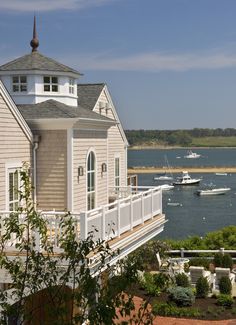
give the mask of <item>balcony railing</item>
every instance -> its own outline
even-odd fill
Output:
[[[159,187],[134,187],[115,189],[116,198],[113,202],[93,210],[77,213],[71,213],[72,216],[76,225],[75,229],[78,240],[86,239],[92,231],[94,234],[94,240],[100,239],[105,240],[113,239],[119,237],[124,233],[131,230],[132,231],[134,227],[144,224],[147,220],[151,220],[157,215],[162,214],[162,193]],[[53,211],[47,212],[44,211],[39,213],[47,221],[48,227],[48,239],[53,246],[55,250],[59,250],[59,240],[61,236],[61,227],[60,229],[61,218],[66,214],[63,212],[57,212]],[[0,236],[5,232],[4,225],[4,219],[12,212],[8,211],[0,211],[0,222],[1,226],[0,231]],[[16,245],[16,238],[13,234],[7,243],[6,248],[10,250]],[[31,235],[35,237],[37,249],[40,249],[40,236],[35,232]],[[20,222],[24,223],[25,215],[19,215]]]

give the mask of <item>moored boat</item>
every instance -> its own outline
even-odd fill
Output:
[[[173,181],[173,185],[179,185],[183,186],[190,185],[196,185],[200,183],[201,179],[197,179],[191,178],[187,171],[183,171],[182,174],[182,176],[177,178],[177,179],[174,183]]]
[[[189,159],[194,159],[202,157],[201,156],[201,155],[191,151],[190,149],[187,153],[188,154],[183,157]]]
[[[222,195],[231,190],[231,188],[213,188],[215,189],[211,189],[199,190],[195,193],[200,196],[207,195],[207,196],[216,195]]]
[[[160,188],[163,190],[161,191],[166,191],[170,190],[174,188],[174,185],[166,184],[162,184],[164,185],[160,185]]]

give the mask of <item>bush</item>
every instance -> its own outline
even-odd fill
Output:
[[[222,261],[222,267],[227,268],[228,268],[232,269],[233,265],[233,261],[231,255],[227,254],[225,254],[224,256],[223,254]]]
[[[233,298],[229,295],[225,294],[220,294],[217,299],[217,304],[220,306],[222,306],[226,307],[231,308],[234,302]]]
[[[219,290],[221,294],[223,294],[230,295],[232,290],[232,285],[230,280],[229,277],[225,276],[224,276],[220,278],[219,283]]]
[[[208,294],[209,290],[210,289],[209,284],[207,280],[208,279],[202,276],[197,280],[196,287],[196,297],[199,298],[206,298]]]
[[[169,275],[162,273],[156,273],[158,274],[153,274],[153,281],[156,286],[160,291],[164,291],[170,286],[171,280]]]
[[[157,303],[153,305],[152,310],[152,311],[154,315],[166,316],[185,317],[190,317],[195,318],[193,317],[198,317],[201,315],[198,309],[196,308],[186,308],[182,307],[180,308],[174,305],[167,303]]]
[[[221,253],[216,253],[214,256],[213,262],[216,268],[217,267],[222,267],[223,261],[223,254]]]
[[[182,287],[189,287],[190,285],[188,277],[185,273],[180,273],[176,275],[175,278],[176,285]]]
[[[192,258],[189,262],[189,266],[202,266],[206,269],[209,269],[209,265],[211,261],[209,259],[201,257],[195,257],[197,258]]]
[[[177,287],[179,286],[168,289],[169,297],[170,300],[174,302],[179,306],[190,306],[194,303],[195,299],[195,297],[191,288],[179,287]]]
[[[154,296],[158,296],[160,294],[160,290],[156,285],[154,281],[154,278],[152,274],[147,272],[148,273],[144,273],[144,277],[141,283],[141,285],[146,291],[149,295]]]

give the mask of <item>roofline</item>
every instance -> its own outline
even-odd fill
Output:
[[[30,69],[25,69],[19,70],[21,69],[17,69],[15,70],[10,70],[12,71],[4,70],[0,70],[0,75],[5,76],[15,75],[17,73],[28,75],[47,75],[51,74],[52,75],[71,76],[75,78],[75,79],[79,79],[77,78],[84,75],[80,73],[71,72],[67,72],[58,70],[59,71],[52,70],[48,70]]]
[[[3,84],[1,80],[0,81],[0,91],[5,102],[21,128],[30,142],[33,143],[33,135],[27,123],[18,109],[16,105],[9,94],[7,90]]]

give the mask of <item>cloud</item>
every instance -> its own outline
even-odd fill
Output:
[[[78,65],[85,70],[102,70],[125,71],[159,72],[162,71],[183,71],[205,69],[218,69],[236,67],[236,53],[229,53],[220,51],[218,52],[214,51],[194,54],[190,53],[175,54],[158,52],[148,53],[143,53],[119,57],[104,56],[104,54],[100,55],[89,55],[77,57],[71,57],[67,59],[69,64],[69,62],[78,67]]]
[[[9,0],[11,1],[0,0],[0,10],[16,11],[25,12],[37,12],[44,11],[67,10],[79,10],[91,7],[95,7],[99,6],[116,1],[117,0]]]

